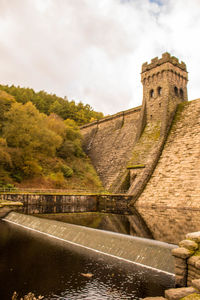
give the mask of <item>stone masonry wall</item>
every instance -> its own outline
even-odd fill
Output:
[[[200,199],[200,99],[198,99],[193,101],[180,104],[169,135],[163,151],[155,170],[139,199],[136,204],[138,206],[177,207],[194,207],[199,207]]]
[[[112,186],[116,186],[115,182],[123,177],[123,175],[126,170],[127,164],[132,155],[133,146],[135,141],[141,107],[138,107],[103,119],[98,122],[94,122],[90,124],[81,127],[81,132],[84,138],[84,147],[86,152],[90,157],[94,166],[104,185],[107,190],[113,190]]]
[[[200,232],[194,232],[186,235],[186,238],[179,243],[179,247],[172,250],[172,255],[174,256],[175,260],[175,278],[176,286],[184,287],[185,286],[190,286],[193,280],[198,279],[200,279]]]
[[[127,192],[133,196],[133,202],[137,200],[151,176],[162,152],[178,104],[187,101],[187,73],[186,66],[183,62],[179,63],[178,59],[172,56],[168,53],[163,53],[161,60],[157,58],[152,59],[150,64],[146,63],[142,66],[141,80],[143,85],[143,100],[142,107],[125,111],[90,124],[82,126],[81,130],[84,137],[84,147],[86,152],[90,157],[102,181],[105,188],[109,191],[115,193]]]
[[[28,214],[41,213],[51,213],[84,212],[97,212],[122,213],[130,213],[128,205],[131,200],[131,196],[125,195],[109,195],[78,195],[44,194],[29,194],[5,193],[0,195],[0,201],[9,201],[12,203],[20,202],[24,204],[22,207],[16,208],[18,210]]]

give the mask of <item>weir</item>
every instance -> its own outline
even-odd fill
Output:
[[[172,275],[174,274],[173,259],[170,251],[177,246],[158,241],[115,233],[107,231],[99,230],[57,221],[44,219],[28,215],[21,214],[16,212],[10,212],[3,220],[24,228],[35,231],[48,236],[71,244],[94,252],[108,256],[131,263],[134,263],[145,267],[154,270]]]

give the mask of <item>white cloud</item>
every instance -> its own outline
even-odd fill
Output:
[[[198,80],[198,68],[200,61],[200,44],[198,40],[200,29],[200,0],[162,0],[158,1],[138,0],[16,0],[2,1],[0,3],[0,63],[1,67],[0,82],[4,84],[12,84],[31,87],[37,90],[45,90],[61,96],[67,95],[71,99],[88,103],[95,109],[109,114],[140,105],[142,101],[142,86],[140,82],[141,64],[156,56],[160,56],[163,52],[168,51],[187,63],[189,73],[189,98],[194,99],[200,96]]]

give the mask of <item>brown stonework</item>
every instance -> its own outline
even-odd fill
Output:
[[[199,208],[200,198],[200,148],[199,144],[200,138],[200,99],[184,104],[186,105],[181,104],[173,122],[171,130],[166,142],[165,146],[158,163],[152,176],[145,188],[136,205],[139,206],[146,206],[180,208]]]
[[[188,295],[195,293],[197,293],[197,290],[195,288],[191,287],[186,287],[188,288],[184,288],[170,289],[165,291],[165,297],[169,300],[180,300],[182,298],[187,296]]]
[[[172,254],[175,258],[175,281],[177,286],[183,286],[181,287],[193,285],[196,289],[197,284],[199,286],[200,278],[200,257],[199,252],[200,244],[199,240],[200,236],[200,232],[196,232],[194,233],[189,234],[186,236],[192,237],[196,240],[195,241],[186,237],[186,239],[185,239],[179,243],[180,248],[176,248],[172,250]],[[194,284],[191,283],[194,282]]]
[[[140,114],[141,106],[115,115],[107,117],[102,120],[81,127],[81,132],[84,138],[84,147],[85,151],[90,157],[104,185],[107,190],[117,191],[118,185],[124,181],[127,174],[126,173],[126,169],[128,162],[131,157],[133,147],[136,135],[138,121]]]
[[[199,206],[200,180],[199,142],[200,138],[199,122],[200,100],[187,103],[187,85],[188,77],[186,66],[183,62],[179,63],[178,59],[165,52],[161,59],[153,58],[150,64],[146,63],[142,66],[141,80],[143,85],[143,102],[141,107],[116,114],[84,126],[81,128],[84,138],[84,147],[86,152],[90,157],[106,189],[115,193],[126,192],[132,196],[132,205],[137,201],[137,206],[150,206],[154,205],[164,207]],[[145,167],[136,169],[137,165]]]
[[[166,115],[166,111],[170,112],[170,110],[173,111],[176,105],[181,102],[187,101],[187,84],[188,78],[185,64],[183,63],[180,64],[177,58],[171,57],[169,53],[164,53],[161,59],[156,58],[152,59],[152,62],[148,65],[147,63],[143,64],[142,68],[141,79],[143,86],[143,107],[145,101],[146,107],[146,116],[147,122],[160,119],[162,122]]]

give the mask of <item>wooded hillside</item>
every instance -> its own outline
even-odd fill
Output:
[[[17,87],[0,86],[0,186],[8,186],[11,184],[21,187],[59,188],[74,189],[97,189],[101,188],[101,184],[89,159],[82,150],[82,140],[78,125],[83,124],[88,120],[93,120],[93,118],[101,118],[103,114],[94,112],[89,105],[84,105],[80,103],[76,105],[75,102],[69,102],[54,95],[50,95],[44,92],[35,93],[32,89],[17,88]]]
[[[49,94],[44,91],[36,92],[32,89],[28,88],[15,87],[14,85],[10,86],[6,85],[0,85],[0,90],[4,91],[13,96],[17,102],[24,104],[28,102],[32,102],[39,111],[40,112],[50,116],[51,113],[55,113],[63,119],[71,119],[75,121],[77,125],[82,125],[88,123],[97,119],[98,120],[103,117],[103,113],[99,112],[95,112],[89,104],[84,105],[81,101],[77,104],[73,101],[68,101],[67,97],[63,98],[59,97],[54,94]]]

